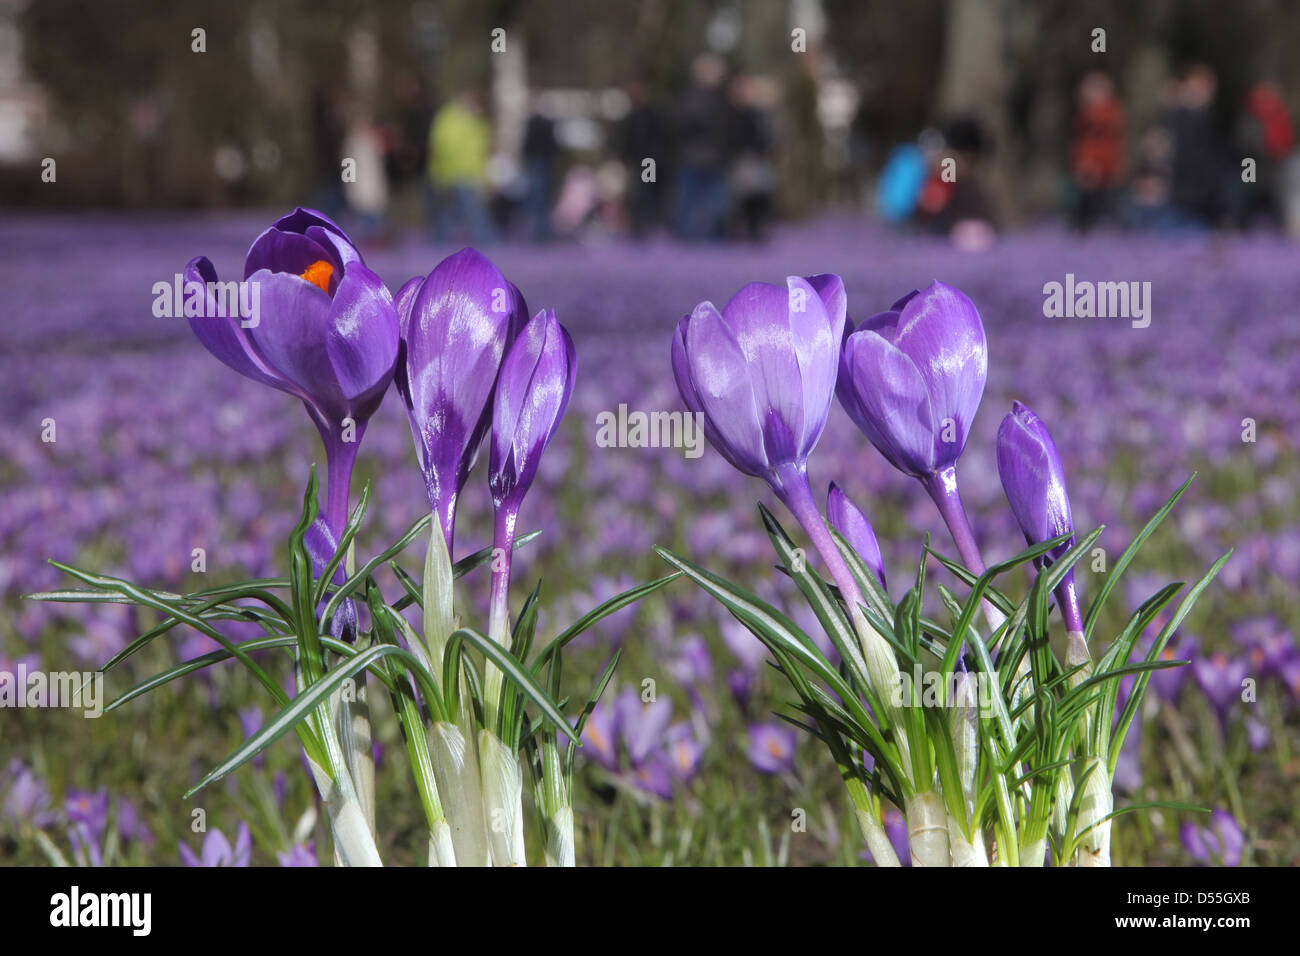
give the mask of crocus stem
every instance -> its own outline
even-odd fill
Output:
[[[522,795],[522,773],[517,753],[490,730],[484,729],[479,732],[478,747],[482,787],[483,811],[493,866],[526,866],[523,826]]]
[[[346,768],[340,768],[334,778],[309,757],[308,762],[329,817],[334,845],[336,863],[346,866],[382,866],[373,833],[366,820]]]
[[[1080,798],[1076,831],[1081,835],[1075,861],[1077,867],[1110,867],[1110,842],[1111,822],[1108,818],[1114,806],[1108,765],[1091,748],[1093,722],[1104,719],[1099,707],[1085,712],[1078,738],[1084,755],[1080,771],[1082,794]],[[1081,630],[1073,629],[1067,634],[1066,668],[1075,671],[1067,682],[1071,688],[1077,687],[1091,676],[1093,668],[1085,637]]]
[[[872,689],[887,712],[890,724],[896,728],[895,739],[904,766],[911,766],[910,743],[901,728],[905,726],[899,718],[897,703],[901,683],[897,663],[892,647],[872,626],[861,609],[865,601],[848,565],[833,539],[812,495],[805,468],[800,465],[788,465],[776,470],[772,484],[773,488],[803,528],[825,563],[846,604],[864,656],[864,664]],[[918,789],[928,789],[932,781],[913,781]]]
[[[547,866],[571,867],[575,866],[574,825],[573,811],[558,746],[553,737],[549,736],[541,743],[542,771],[535,796],[544,816],[545,836],[545,861]]]
[[[913,866],[935,866],[946,867],[951,865],[948,833],[947,814],[942,794],[937,784],[933,788],[913,795],[904,799],[904,811],[908,826],[910,854]]]
[[[1044,867],[1047,845],[1046,836],[1041,836],[1022,845],[1020,849],[1020,865],[1027,867]]]
[[[855,777],[845,777],[845,783],[865,842],[877,866],[896,868],[901,865],[892,843],[880,820],[878,806],[863,782]]]
[[[950,811],[948,818],[949,843],[953,866],[960,867],[989,867],[980,819],[974,819],[975,801],[975,782],[978,771],[979,744],[978,733],[978,682],[973,674],[960,674],[955,681],[953,699],[950,703],[949,719],[958,776],[960,780],[965,813],[962,819],[954,817]],[[971,835],[967,837],[967,821]]]
[[[983,574],[986,568],[958,490],[955,466],[950,466],[922,480],[922,484],[934,502],[951,534],[959,555],[968,570],[978,576]],[[991,629],[996,630],[1005,620],[1005,616],[988,601],[983,600],[983,610]]]
[[[327,441],[327,490],[325,516],[326,522],[336,538],[341,537],[349,516],[348,511],[351,479],[359,446],[359,433],[355,442],[339,442]]]
[[[509,592],[512,558],[518,511],[516,506],[506,503],[496,509],[494,524],[494,543],[492,559],[492,586],[489,617],[489,637],[499,645],[508,649],[510,645]],[[500,705],[503,680],[503,673],[490,662],[485,662],[485,714],[487,727],[495,732]]]

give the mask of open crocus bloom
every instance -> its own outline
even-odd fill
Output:
[[[922,291],[914,291],[894,304],[891,310],[868,318],[845,339],[837,393],[848,415],[885,457],[900,470],[922,479],[954,464],[964,448],[970,426],[978,409],[987,377],[987,346],[981,319],[971,300],[957,289],[936,281]]]
[[[358,431],[376,410],[391,380],[398,352],[398,320],[392,297],[378,276],[365,266],[359,253],[339,226],[318,212],[299,208],[274,223],[253,242],[245,259],[244,282],[254,290],[244,300],[257,304],[253,315],[225,314],[213,285],[219,282],[214,265],[205,257],[196,257],[185,268],[186,289],[195,281],[207,289],[204,314],[186,316],[201,343],[225,364],[248,377],[287,392],[303,400],[329,446],[352,420]]]
[[[785,288],[761,282],[744,286],[720,311],[710,302],[702,302],[679,323],[672,345],[672,363],[677,385],[690,412],[703,413],[706,433],[712,443],[739,471],[780,484],[780,473],[791,467],[801,470],[822,433],[834,391],[846,313],[846,297],[840,277],[828,274],[805,278],[789,276]]]

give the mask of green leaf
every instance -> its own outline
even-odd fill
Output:
[[[1143,544],[1155,531],[1185,492],[1197,475],[1194,471],[1147,523],[1125,550],[1103,582],[1094,600],[1085,615],[1084,632],[1089,642],[1101,611],[1109,595]]]
[[[576,622],[562,632],[542,649],[530,666],[531,673],[536,676],[551,657],[597,622],[665,586],[682,575],[680,571],[659,579],[633,587],[608,599],[584,615]]]
[[[342,662],[296,696],[273,718],[255,733],[240,747],[185,794],[187,798],[242,766],[285,734],[310,718],[315,708],[327,706],[329,695],[339,688],[344,681],[367,669],[382,658],[390,658],[404,665],[428,695],[432,680],[417,658],[403,648],[390,644],[377,644]]]
[[[470,628],[460,628],[451,635],[449,642],[463,642],[474,647],[501,670],[505,678],[513,683],[520,693],[533,703],[541,713],[574,742],[580,742],[555,703],[538,684],[528,669],[506,650],[487,637]]]

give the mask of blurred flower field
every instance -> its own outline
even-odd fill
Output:
[[[698,459],[671,449],[598,447],[597,416],[606,411],[680,409],[667,355],[675,322],[703,298],[722,303],[745,282],[828,272],[841,274],[858,321],[935,278],[963,289],[980,310],[989,340],[989,384],[960,466],[964,497],[985,555],[995,561],[1024,547],[998,481],[993,436],[1014,399],[1025,400],[1051,426],[1066,469],[1078,529],[1105,524],[1099,555],[1078,565],[1085,602],[1136,531],[1193,470],[1199,477],[1124,580],[1125,615],[1166,579],[1194,580],[1228,547],[1237,550],[1170,648],[1191,666],[1155,673],[1142,724],[1116,774],[1117,805],[1169,800],[1215,810],[1213,816],[1162,809],[1118,817],[1113,850],[1117,865],[1300,863],[1300,649],[1300,490],[1300,313],[1296,248],[1266,237],[1070,237],[1054,231],[1013,234],[984,254],[832,220],[786,228],[764,246],[502,246],[488,252],[534,308],[553,308],[575,338],[579,365],[571,407],[522,514],[522,527],[544,532],[517,555],[516,582],[544,579],[543,635],[610,595],[668,570],[650,549],[665,544],[754,589],[799,619],[794,585],[776,575],[754,503],[772,498],[762,483],[741,477],[709,446]],[[178,591],[277,572],[311,462],[324,466],[319,440],[295,400],[245,381],[203,351],[183,319],[152,316],[153,289],[200,253],[233,274],[262,217],[130,219],[88,215],[74,218],[8,216],[0,226],[0,409],[0,669],[93,670],[151,624],[122,607],[65,607],[20,601],[20,594],[65,584],[47,556]],[[696,589],[680,582],[593,628],[567,663],[582,687],[622,648],[614,683],[587,729],[574,800],[579,864],[861,863],[861,843],[831,760],[771,714],[788,693],[765,665],[765,648]],[[260,724],[258,688],[243,670],[214,668],[94,721],[68,710],[0,710],[0,863],[301,864],[328,860],[328,834],[296,751],[283,741],[223,785],[184,802],[180,796]],[[864,440],[837,405],[809,468],[818,491],[834,478],[871,517],[895,589],[912,577],[927,532],[940,552],[953,551],[933,506]],[[373,482],[372,506],[357,549],[363,557],[395,540],[427,507],[402,404],[390,394],[368,428],[354,487]],[[1151,281],[1151,326],[1135,329],[1127,319],[1044,318],[1043,285],[1066,278]],[[416,864],[426,852],[415,788],[402,768],[379,774],[380,838],[388,860]],[[164,664],[211,650],[208,637],[181,629],[106,677],[109,700]],[[450,253],[411,240],[363,253],[392,290]],[[463,496],[458,554],[490,544],[491,516],[482,464]],[[380,762],[403,759],[398,727],[381,701],[375,722]],[[486,608],[487,578],[468,577],[460,600]],[[1098,633],[1116,634],[1124,619],[1115,606]],[[418,571],[424,550],[413,545],[401,563]],[[204,548],[206,571],[192,572],[193,549]],[[648,680],[658,702],[638,706]]]

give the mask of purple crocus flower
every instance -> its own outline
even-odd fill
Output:
[[[690,780],[698,770],[703,753],[703,745],[691,725],[686,722],[679,722],[670,726],[665,733],[665,749],[671,774],[676,780],[684,782]]]
[[[836,393],[850,418],[894,467],[919,479],[936,505],[967,568],[979,575],[986,569],[957,487],[956,466],[981,400],[987,377],[987,343],[980,315],[967,295],[937,280],[922,291],[914,291],[896,302],[889,311],[870,317],[845,336]],[[995,628],[1004,619],[987,601],[986,613]]]
[[[830,524],[849,544],[866,565],[874,572],[883,587],[886,580],[881,552],[875,533],[867,518],[838,486],[835,482],[831,482],[828,490],[827,507],[827,517]]]
[[[205,289],[203,315],[187,315],[194,333],[209,351],[239,373],[300,398],[323,438],[327,458],[328,488],[324,519],[337,536],[346,521],[350,480],[360,438],[392,380],[399,347],[397,314],[392,297],[378,276],[366,267],[356,247],[338,225],[317,211],[299,208],[274,223],[254,241],[245,258],[244,281],[257,287],[257,316],[225,315],[210,283],[219,282],[215,268],[206,257],[196,257],[185,268],[186,289],[196,281]]]
[[[102,788],[97,791],[70,790],[65,801],[64,809],[69,825],[69,838],[72,844],[74,857],[80,865],[102,866],[101,842],[107,826],[109,806],[109,797],[106,789]]]
[[[405,403],[431,509],[437,516],[451,552],[458,497],[491,421],[493,392],[505,354],[528,313],[520,291],[503,276],[487,258],[468,247],[440,262],[426,277],[415,277],[402,286],[396,297],[403,349],[396,375],[396,385]]]
[[[313,844],[309,842],[304,844],[296,844],[287,852],[277,852],[277,860],[281,868],[299,868],[318,867],[319,863],[315,854]]]
[[[679,322],[672,344],[672,365],[678,388],[690,411],[703,414],[707,437],[732,465],[746,474],[765,478],[779,493],[805,473],[807,458],[822,435],[835,385],[846,313],[846,297],[840,277],[828,274],[804,278],[789,276],[785,287],[754,282],[739,290],[720,312],[710,301],[703,302]]]
[[[1181,840],[1190,857],[1199,864],[1235,867],[1240,865],[1246,842],[1245,837],[1237,821],[1226,809],[1216,809],[1211,814],[1207,826],[1199,826],[1193,821],[1186,821],[1180,829]]]
[[[747,753],[751,764],[760,772],[773,774],[788,772],[793,770],[797,740],[797,732],[794,727],[784,724],[767,722],[751,724],[749,728],[749,745]]]
[[[1,809],[6,817],[20,825],[42,828],[53,822],[55,818],[47,785],[28,767],[15,757],[9,762],[7,770],[9,783]]]
[[[1000,425],[997,440],[997,462],[1002,485],[1012,511],[1027,541],[1032,545],[1069,533],[1071,538],[1036,562],[1042,568],[1063,554],[1074,544],[1071,507],[1059,454],[1047,428],[1031,410],[1017,400]],[[1083,633],[1083,622],[1072,568],[1060,582],[1055,591],[1068,631],[1077,634]]]
[[[1280,624],[1275,616],[1269,615],[1249,619],[1233,626],[1233,636],[1237,643],[1247,651],[1251,667],[1263,677],[1280,677],[1286,661],[1297,653],[1297,648],[1292,634]]]
[[[868,318],[845,338],[837,394],[850,417],[884,456],[901,471],[925,480],[953,466],[962,452],[982,396],[987,376],[987,345],[980,316],[970,299],[957,289],[936,281],[922,291],[913,291],[894,304],[890,310]]]
[[[664,736],[672,718],[672,702],[665,697],[644,703],[637,691],[630,686],[624,688],[615,701],[619,732],[624,748],[633,767],[639,767],[663,744]]]
[[[554,435],[572,394],[576,359],[572,338],[549,309],[539,313],[523,327],[502,363],[493,409],[489,481],[495,509],[517,507],[536,475],[542,454]]]
[[[1192,660],[1191,667],[1194,678],[1209,702],[1217,717],[1222,728],[1226,729],[1232,709],[1241,702],[1242,685],[1247,676],[1247,665],[1243,658],[1229,656],[1222,652],[1214,652],[1207,657],[1199,656]]]
[[[551,311],[545,309],[523,326],[502,363],[493,404],[489,482],[494,508],[494,547],[503,560],[493,563],[493,584],[490,613],[490,634],[500,637],[508,626],[508,590],[518,511],[537,472],[542,454],[554,436],[572,394],[576,362],[573,340]]]
[[[1150,672],[1149,685],[1158,698],[1177,706],[1192,669],[1186,666],[1162,669]],[[1198,659],[1199,640],[1195,637],[1180,630],[1174,633],[1159,654],[1158,659],[1166,661],[1180,660],[1191,661]]]
[[[208,831],[204,839],[200,853],[196,854],[183,842],[178,845],[184,867],[249,867],[251,863],[251,836],[248,824],[241,821],[233,847],[221,831],[214,828]]]
[[[591,712],[581,734],[583,756],[592,760],[608,771],[617,772],[619,768],[619,757],[617,747],[617,714],[614,706],[602,699]]]
[[[148,845],[153,843],[154,837],[147,825],[142,821],[135,805],[128,798],[120,797],[117,802],[117,811],[115,823],[118,832],[124,840],[142,843]]]
[[[846,319],[847,299],[841,279],[833,274],[787,278],[786,287],[753,282],[736,293],[720,313],[711,302],[702,302],[678,324],[670,355],[677,386],[689,411],[703,416],[706,436],[736,469],[765,480],[809,535],[852,610],[862,603],[862,596],[815,503],[807,477],[807,458],[822,435],[834,392]]]

